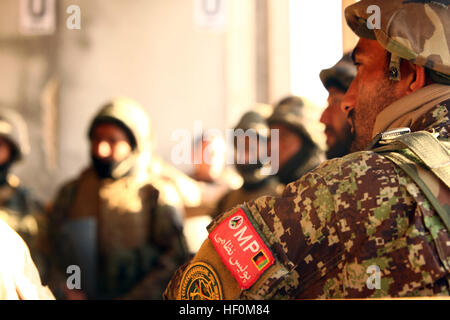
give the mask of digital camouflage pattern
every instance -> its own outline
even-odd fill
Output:
[[[232,190],[223,196],[218,202],[217,207],[213,212],[211,217],[214,217],[226,211],[231,209],[236,206],[248,201],[254,200],[260,197],[265,195],[274,196],[279,196],[283,190],[284,186],[278,182],[276,178],[269,178],[265,183],[258,186],[257,188],[249,190],[241,187],[241,188],[237,190]]]
[[[448,88],[428,86],[397,101],[398,121],[407,120],[413,134],[400,137],[395,141],[389,141],[389,146],[397,145],[392,150],[382,149],[363,151],[328,161],[287,186],[281,197],[264,197],[245,203],[241,207],[270,248],[277,261],[247,290],[242,290],[215,250],[208,238],[190,264],[205,262],[214,268],[223,284],[224,299],[365,298],[425,296],[450,296],[449,179],[449,159],[450,101],[448,97],[434,102],[431,109],[429,103],[439,95],[448,92]],[[361,37],[378,40],[392,54],[394,63],[400,57],[437,72],[443,85],[449,73],[448,3],[441,1],[363,0],[346,9],[346,17],[351,28]],[[367,10],[370,5],[378,5],[381,9],[381,30],[368,30],[366,22],[369,17]],[[187,266],[183,266],[174,275],[165,292],[165,298],[176,298],[180,287],[180,280]],[[211,233],[219,224],[237,211],[234,209],[218,217],[207,229]],[[414,151],[415,147],[424,143],[429,138],[433,139],[432,154],[423,154],[427,149]],[[373,287],[373,269],[379,269],[380,286]],[[380,126],[393,129],[386,118]],[[398,148],[398,141],[408,144],[408,148]],[[424,101],[412,101],[404,98],[414,96]],[[435,90],[432,97],[421,94]],[[439,180],[436,171],[445,179]],[[422,135],[429,137],[413,140]],[[434,155],[443,161],[435,161]]]
[[[208,239],[191,262],[204,261],[213,266],[224,286],[224,299],[363,298],[426,296],[449,296],[450,292],[450,235],[443,222],[423,192],[414,181],[403,169],[381,154],[370,151],[362,151],[326,162],[297,181],[288,185],[281,197],[261,197],[242,206],[266,240],[277,260],[249,290],[242,291],[220,260]],[[444,100],[414,122],[415,130],[433,130],[439,133],[439,141],[448,143],[450,124],[449,112],[450,100]],[[183,271],[182,267],[173,277],[165,293],[166,299],[175,298]],[[436,183],[432,189],[448,212],[450,200],[447,187],[438,188]],[[369,288],[370,266],[377,266],[380,271],[380,288]],[[236,210],[232,210],[217,218],[209,227],[210,232],[222,221]]]
[[[348,25],[359,37],[377,40],[386,50],[399,57],[410,61],[415,64],[435,71],[438,78],[444,83],[450,84],[450,37],[449,33],[450,27],[450,13],[448,1],[440,0],[433,1],[377,0],[363,0],[346,8],[345,13]],[[380,16],[380,28],[368,29],[367,22],[375,12],[367,9],[374,4],[381,9]]]

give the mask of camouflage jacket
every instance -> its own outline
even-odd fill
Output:
[[[182,228],[182,220],[175,208],[165,203],[160,199],[158,190],[146,182],[139,182],[133,175],[114,181],[100,181],[92,169],[87,169],[75,180],[62,187],[56,198],[53,209],[50,214],[49,237],[54,260],[55,276],[51,284],[63,299],[64,295],[62,288],[68,276],[65,271],[69,265],[78,264],[74,257],[77,246],[82,248],[81,233],[86,232],[85,238],[93,238],[92,248],[83,252],[94,252],[95,258],[93,264],[86,264],[86,258],[82,261],[94,276],[83,281],[89,298],[102,299],[122,298],[127,299],[160,299],[172,272],[187,259],[187,250]],[[80,236],[70,234],[66,228],[74,230],[78,222]],[[82,220],[86,222],[94,220],[93,229],[89,229],[90,223],[79,224]]]
[[[196,297],[189,284],[195,280],[191,267],[202,268],[215,285],[211,291],[215,298],[234,299],[291,299],[393,297],[450,295],[450,239],[449,232],[419,187],[402,169],[380,154],[372,151],[362,151],[326,162],[297,181],[288,185],[281,197],[263,197],[242,205],[240,211],[232,210],[218,217],[208,228],[210,235],[190,264],[179,269],[172,279],[165,293],[165,299],[179,299],[190,295]],[[417,120],[413,131],[432,129],[439,133],[441,141],[448,142],[450,121],[449,116],[450,100],[445,100]],[[245,287],[245,280],[252,277],[249,272],[251,264],[238,263],[237,258],[256,261],[253,286]],[[241,257],[235,257],[235,251],[243,244],[249,253],[255,248],[262,249],[253,257],[246,257],[241,251]],[[244,216],[250,223],[244,224],[247,233],[242,229],[233,235],[226,232],[227,228],[236,229]],[[438,192],[448,210],[450,199],[448,188],[441,188]],[[253,237],[261,240],[250,243]],[[255,230],[253,234],[247,232],[251,228]]]
[[[265,180],[261,186],[250,190],[243,187],[239,189],[230,191],[226,194],[218,201],[216,210],[212,212],[212,218],[238,205],[248,201],[254,200],[262,196],[268,195],[269,196],[275,196],[280,195],[283,189],[283,185],[275,178],[270,178]]]
[[[277,176],[280,182],[286,185],[297,180],[305,174],[319,166],[325,159],[325,156],[322,150],[314,144],[308,143],[296,154],[282,167],[278,170]]]

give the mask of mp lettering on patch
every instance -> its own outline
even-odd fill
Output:
[[[253,226],[241,207],[236,212],[223,221],[209,234],[209,238],[213,244],[222,261],[235,278],[241,288],[245,290],[251,287],[264,272],[267,269],[273,264],[275,260],[271,252]]]

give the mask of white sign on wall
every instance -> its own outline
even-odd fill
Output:
[[[227,0],[194,0],[194,14],[195,24],[197,28],[207,30],[220,32],[225,31],[226,25],[226,4]]]
[[[56,17],[55,0],[20,0],[19,5],[19,31],[25,35],[49,35],[54,33],[56,28]]]

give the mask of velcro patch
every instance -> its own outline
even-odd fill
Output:
[[[209,238],[213,244],[222,261],[235,278],[242,290],[250,288],[263,273],[267,269],[273,264],[275,260],[271,252],[253,226],[241,207],[237,211],[222,222],[209,234]]]

